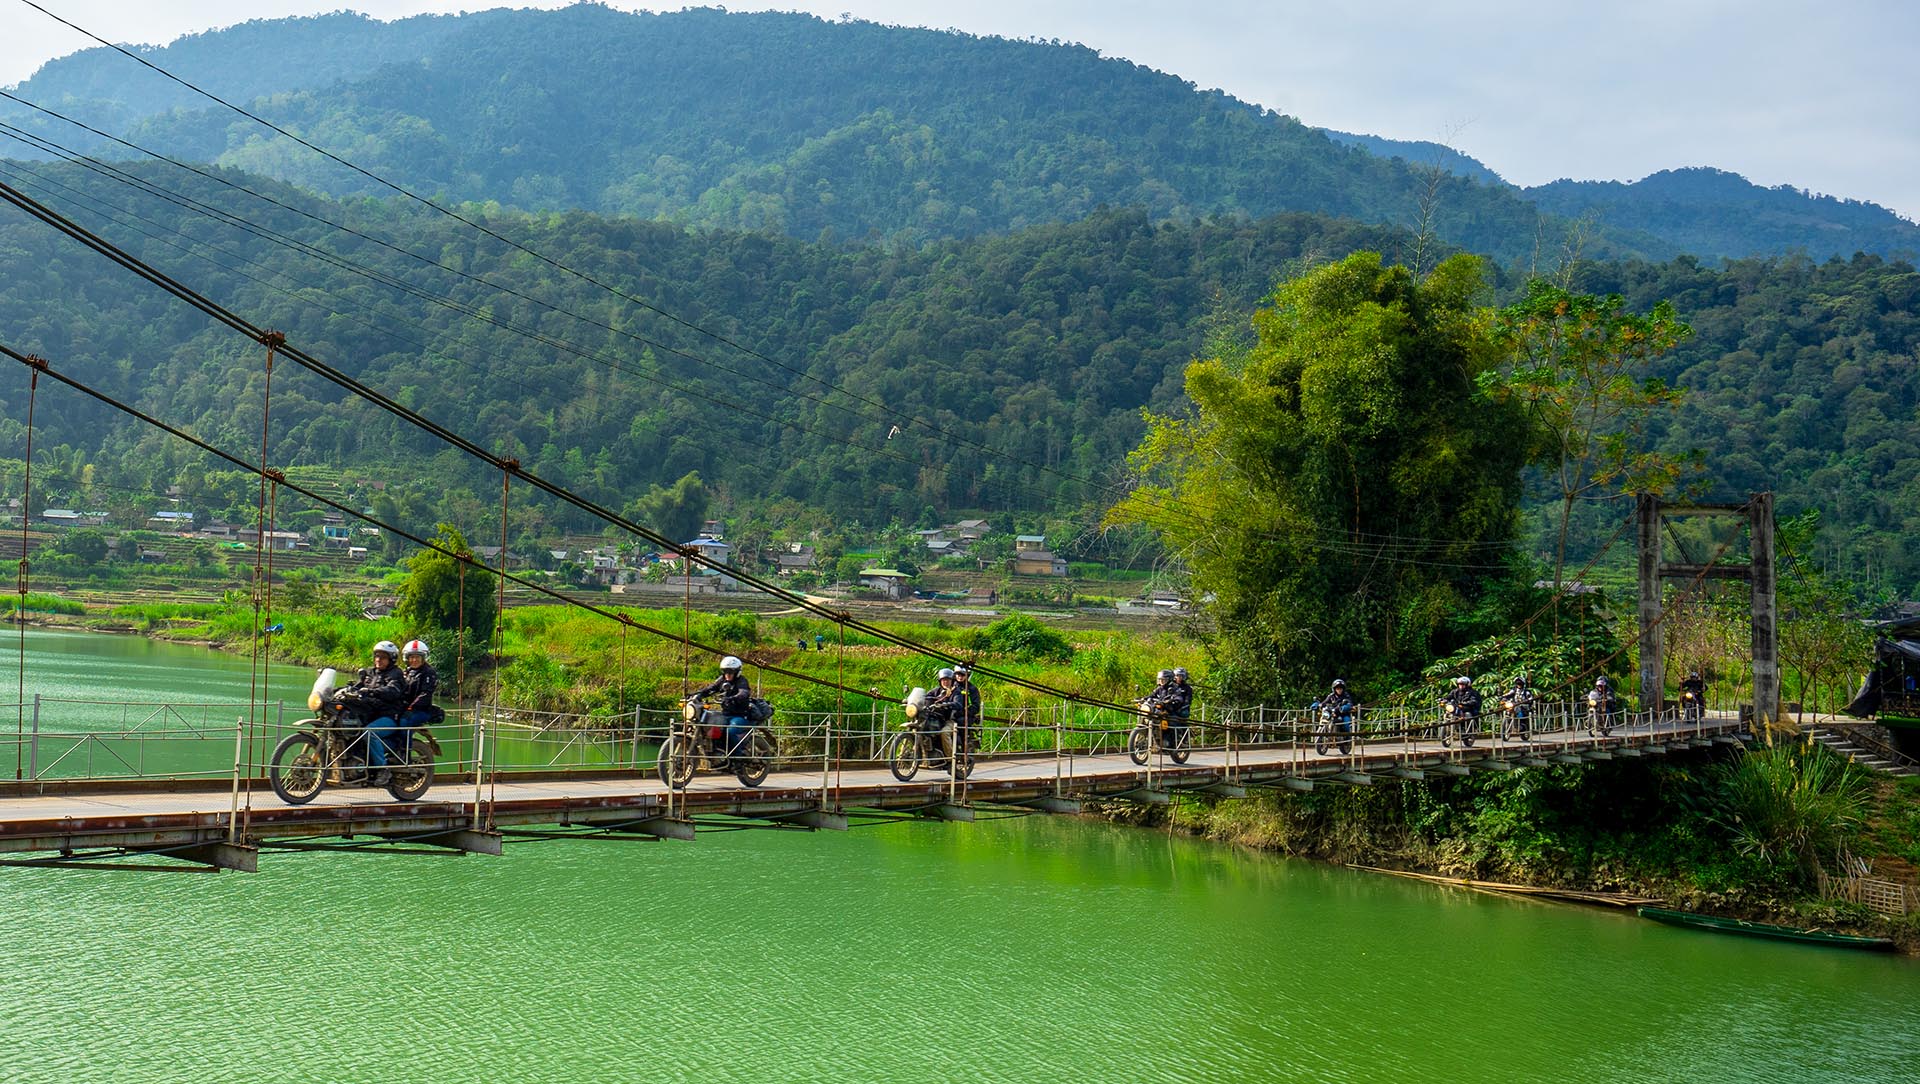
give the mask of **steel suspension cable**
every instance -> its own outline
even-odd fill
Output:
[[[17,609],[14,615],[18,628],[18,666],[16,758],[16,781],[23,781],[26,746],[24,689],[26,672],[26,613],[29,582],[29,539],[28,526],[31,515],[31,491],[35,411],[39,378],[42,372],[47,371],[48,363],[38,356],[28,355],[20,358],[30,369],[29,407],[27,414],[21,512],[21,551],[17,569]]]

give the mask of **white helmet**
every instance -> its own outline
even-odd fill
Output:
[[[1458,676],[1454,679],[1455,685],[1468,685],[1471,683],[1471,679],[1466,676]]]
[[[952,679],[956,676],[953,669],[943,667],[938,670],[937,675],[937,679],[942,680]]]
[[[383,653],[387,654],[390,659],[397,659],[400,655],[400,650],[392,641],[382,640],[373,646],[372,653],[376,655]]]
[[[743,667],[742,660],[735,656],[729,655],[721,660],[720,667],[721,671],[740,671]]]
[[[417,655],[426,658],[430,656],[429,646],[423,640],[415,639],[407,642],[402,649],[402,657]]]

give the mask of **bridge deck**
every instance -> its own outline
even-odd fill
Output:
[[[907,784],[868,764],[823,772],[819,764],[783,763],[760,788],[743,788],[730,775],[700,774],[683,792],[671,792],[651,775],[583,773],[554,778],[489,777],[477,794],[472,783],[439,782],[426,802],[402,803],[371,789],[327,790],[307,806],[289,807],[256,782],[242,825],[235,825],[230,782],[217,788],[115,792],[106,785],[0,798],[0,852],[156,851],[238,868],[251,868],[257,846],[336,837],[398,839],[498,854],[501,831],[536,825],[583,827],[642,835],[692,838],[698,817],[729,816],[808,827],[844,828],[846,810],[900,811],[969,819],[974,805],[1024,805],[1066,810],[1078,799],[1164,800],[1174,790],[1206,790],[1237,797],[1248,787],[1310,788],[1316,780],[1363,784],[1621,756],[1638,756],[1738,739],[1739,720],[1718,714],[1696,724],[1646,723],[1598,739],[1577,731],[1538,735],[1530,742],[1479,741],[1472,749],[1444,749],[1438,741],[1390,742],[1323,756],[1304,746],[1273,744],[1197,749],[1184,767],[1156,757],[1143,769],[1120,754],[1035,754],[981,761],[970,779],[957,783],[941,772],[924,772]]]

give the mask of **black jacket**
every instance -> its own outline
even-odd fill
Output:
[[[1482,698],[1480,693],[1470,686],[1457,686],[1442,698],[1442,702],[1455,704],[1457,709],[1469,715],[1479,714],[1482,707]]]
[[[964,705],[964,720],[971,725],[978,725],[983,719],[983,700],[980,689],[970,681],[955,684],[955,693],[961,698]]]
[[[750,684],[742,673],[731,678],[723,676],[691,695],[702,698],[718,693],[720,700],[720,712],[729,717],[746,716],[751,695]]]
[[[408,699],[404,709],[412,711],[423,711],[431,708],[437,687],[437,673],[430,663],[424,663],[418,670],[409,669],[405,671]]]
[[[344,690],[348,694],[355,713],[366,718],[378,718],[396,713],[406,704],[409,697],[407,679],[403,670],[395,665],[384,669],[369,667],[360,669],[355,681]]]
[[[1175,680],[1166,685],[1167,691],[1162,701],[1169,715],[1185,719],[1190,713],[1193,694],[1192,687]]]

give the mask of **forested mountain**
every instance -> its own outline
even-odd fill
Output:
[[[653,15],[582,5],[557,11],[501,11],[379,24],[349,14],[260,22],[185,39],[157,52],[157,60],[392,179],[430,193],[527,209],[584,209],[714,227],[914,244],[1079,219],[1103,205],[1141,207],[1155,220],[1304,211],[1408,228],[1422,219],[1430,147],[1331,133],[1078,45],[1017,41],[784,14],[731,14],[712,9]],[[1430,226],[1447,242],[1513,262],[1558,249],[1565,216],[1594,215],[1585,253],[1595,256],[1741,255],[1802,250],[1814,256],[1920,253],[1920,229],[1878,208],[1772,193],[1769,214],[1748,231],[1750,193],[1728,190],[1731,207],[1709,200],[1699,214],[1675,215],[1666,186],[1626,186],[1602,200],[1549,192],[1546,217],[1528,195],[1447,153]],[[20,89],[23,96],[177,155],[248,169],[338,195],[382,194],[378,186],[189,96],[124,58],[96,49],[50,64]],[[0,115],[73,148],[91,146],[91,136],[7,104]]]
[[[1864,252],[1913,259],[1920,255],[1920,229],[1874,204],[1799,191],[1787,186],[1766,189],[1732,173],[1707,167],[1661,171],[1635,183],[1563,180],[1525,190],[1528,196],[1549,212],[1572,218],[1589,218],[1601,227],[1656,235],[1688,253],[1739,257],[1800,252],[1817,257]]]
[[[1406,235],[1310,215],[1157,224],[1141,210],[1096,212],[1081,221],[908,249],[841,245],[591,215],[486,214],[489,226],[745,348],[735,349],[502,247],[461,224],[389,201],[328,202],[232,173],[290,204],[387,239],[443,269],[199,180],[149,168],[142,175],[392,279],[290,252],[66,166],[0,167],[0,175],[95,226],[176,275],[438,421],[616,507],[696,470],[735,507],[786,500],[839,523],[922,523],[960,511],[1097,510],[1142,431],[1140,408],[1179,409],[1182,368],[1217,336],[1244,334],[1249,313],[1280,274],[1360,249],[1407,255]],[[1786,513],[1817,506],[1828,515],[1827,557],[1903,591],[1920,579],[1920,558],[1904,543],[1920,523],[1920,277],[1911,265],[1870,257],[1821,263],[1795,257],[1709,265],[1695,260],[1587,265],[1580,289],[1624,292],[1639,309],[1668,296],[1698,333],[1661,363],[1661,375],[1693,391],[1660,440],[1675,450],[1702,449],[1721,497],[1774,488]],[[249,456],[258,443],[262,351],[10,210],[0,221],[0,343],[49,356],[57,367]],[[499,480],[313,377],[283,364],[274,377],[272,462],[328,465],[389,483],[386,497],[423,529],[441,518],[480,528],[496,506]],[[177,482],[215,507],[251,502],[251,487],[209,480],[203,458],[70,392],[43,384],[37,405],[36,502],[149,502]],[[0,372],[0,458],[23,454],[26,374]],[[521,493],[515,514],[528,531],[592,526]],[[1496,303],[1518,283],[1495,268]]]

